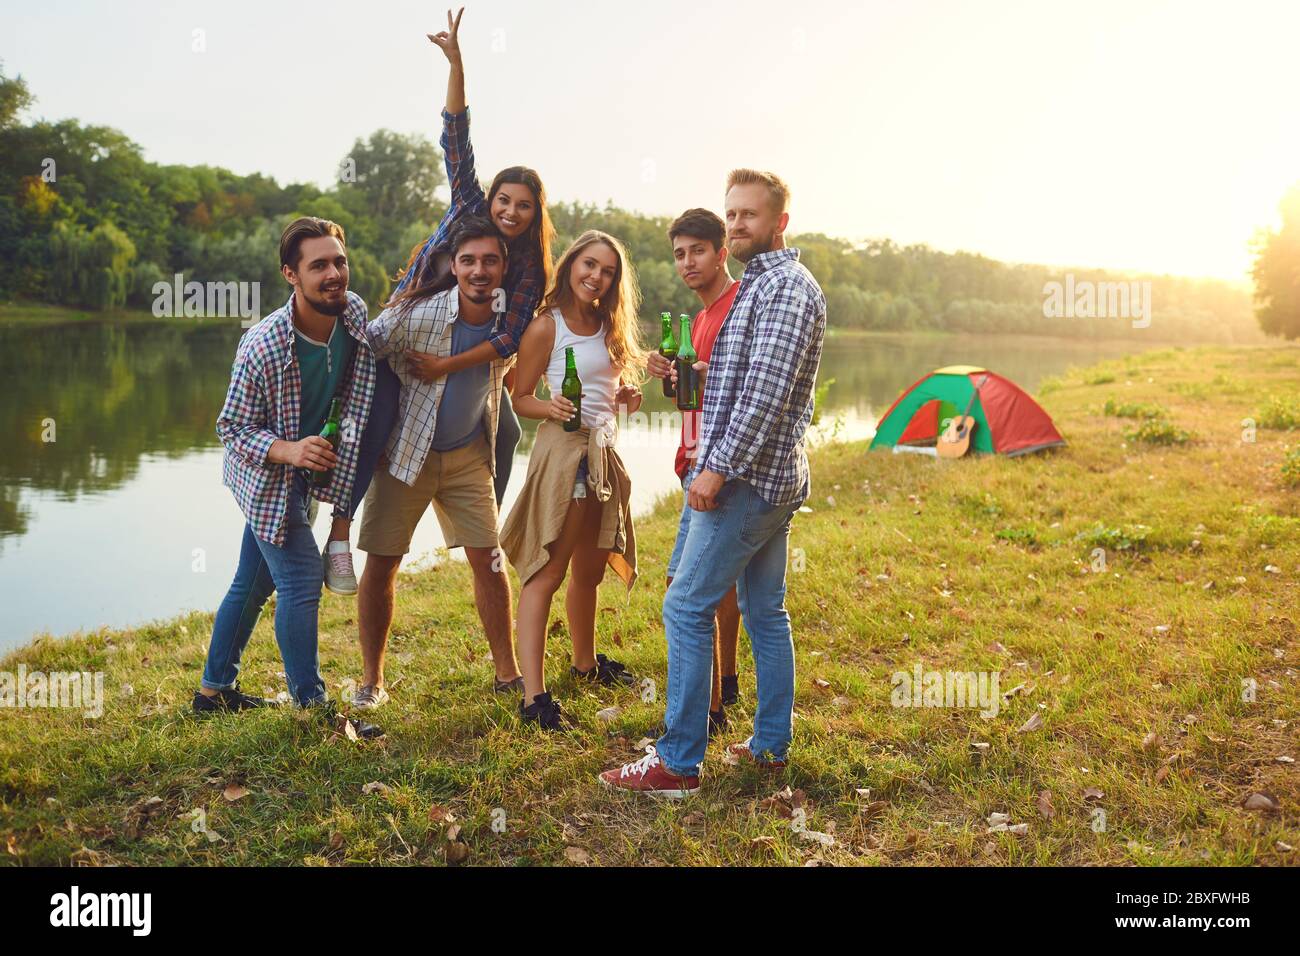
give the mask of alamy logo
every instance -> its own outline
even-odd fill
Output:
[[[0,671],[0,707],[17,708],[61,708],[82,709],[85,717],[97,718],[103,715],[103,672],[54,672],[28,671],[25,665],[20,664],[16,672]]]
[[[151,310],[155,317],[189,318],[238,317],[242,319],[241,327],[250,328],[260,317],[260,282],[185,282],[183,273],[175,273],[172,284],[162,280],[155,283],[151,290],[155,297]]]
[[[136,937],[147,936],[151,933],[151,893],[81,893],[78,886],[73,885],[69,893],[58,893],[51,897],[50,925],[56,927],[130,927]]]
[[[1148,328],[1151,323],[1151,281],[1108,281],[1076,280],[1073,273],[1065,274],[1065,282],[1049,281],[1043,287],[1044,300],[1043,313],[1045,318],[1131,318],[1132,328]]]
[[[999,690],[1000,672],[957,672],[923,671],[922,664],[916,663],[912,673],[897,671],[891,677],[891,704],[895,707],[917,707],[980,708],[981,717],[995,718],[999,711],[1000,697]]]

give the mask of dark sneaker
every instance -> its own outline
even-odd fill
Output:
[[[219,690],[216,696],[208,696],[196,691],[192,703],[193,713],[200,715],[227,712],[237,712],[242,710],[278,705],[276,700],[257,697],[244,694],[236,688]]]
[[[535,696],[532,703],[525,707],[522,697],[519,704],[519,713],[521,720],[525,723],[534,723],[546,730],[565,730],[565,720],[559,703],[553,700],[549,692],[545,692]]]
[[[522,695],[524,691],[524,678],[521,676],[509,681],[503,681],[494,678],[493,688],[493,692],[498,694],[515,693]]]
[[[717,712],[709,712],[708,737],[712,738],[722,731],[726,729],[728,725],[725,708],[720,708]]]
[[[618,685],[627,686],[634,686],[637,682],[635,676],[627,670],[623,664],[609,658],[603,654],[596,654],[597,665],[586,671],[580,671],[571,665],[570,674],[574,678],[596,682],[608,686]]]
[[[698,776],[679,776],[672,773],[663,765],[653,746],[648,746],[644,757],[619,768],[603,772],[599,776],[599,781],[607,787],[654,796],[675,799],[684,798],[698,791],[700,785]]]
[[[721,679],[721,701],[724,706],[732,706],[737,704],[739,699],[738,688],[738,675],[724,676]]]
[[[367,740],[382,737],[386,734],[379,725],[349,717],[339,712],[333,701],[330,700],[320,704],[309,705],[313,710],[318,710],[323,721],[333,729],[342,729],[345,722],[350,725],[353,731],[358,738]]]

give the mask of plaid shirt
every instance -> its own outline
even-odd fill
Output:
[[[262,319],[242,336],[238,346],[226,400],[216,422],[216,431],[225,448],[223,459],[223,483],[231,489],[255,536],[278,547],[284,546],[286,506],[295,471],[294,466],[267,463],[267,454],[275,440],[298,441],[300,436],[301,374],[294,347],[293,293],[284,306]],[[365,342],[366,305],[358,294],[347,292],[349,303],[342,315],[347,332],[358,342],[351,379],[344,385],[339,462],[328,486],[311,492],[320,501],[347,507],[357,464],[360,436],[369,414],[375,383],[375,359]]]
[[[779,249],[755,256],[746,267],[734,302],[714,344],[704,392],[699,452],[690,479],[706,468],[729,479],[747,481],[767,503],[778,506],[804,502],[811,491],[804,439],[814,408],[814,386],[822,351],[826,320],[826,299],[813,276],[799,261],[798,249]]]
[[[476,176],[474,155],[469,134],[469,108],[455,115],[443,110],[443,130],[440,142],[444,155],[451,195],[451,203],[433,235],[427,240],[413,263],[394,290],[393,295],[402,292],[431,256],[450,253],[451,228],[464,216],[489,216],[487,198]],[[545,270],[533,250],[511,247],[504,284],[509,296],[502,326],[489,340],[503,359],[516,354],[526,328],[533,318],[545,290]]]
[[[407,311],[400,308],[385,308],[365,329],[376,359],[387,358],[401,383],[398,423],[388,441],[387,448],[390,474],[412,487],[424,465],[431,447],[437,420],[437,413],[447,380],[444,375],[428,385],[411,374],[403,353],[405,349],[446,357],[452,354],[453,328],[459,309],[459,288],[453,288],[416,302]],[[498,413],[505,372],[514,359],[496,359],[490,363],[490,379],[483,417],[484,430],[491,452],[489,459],[494,477]],[[494,317],[494,334],[504,324],[504,314],[496,313]]]

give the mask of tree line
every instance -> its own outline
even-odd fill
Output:
[[[326,189],[307,183],[280,184],[263,174],[240,175],[218,167],[153,164],[122,131],[72,120],[19,122],[33,99],[22,77],[7,78],[0,74],[0,299],[23,299],[98,310],[152,305],[155,285],[181,273],[188,282],[261,282],[263,313],[273,308],[285,287],[278,268],[278,238],[285,224],[301,214],[337,220],[347,232],[353,289],[375,308],[386,299],[396,273],[446,209],[438,190],[446,183],[440,150],[425,136],[379,130],[356,142],[339,166],[339,180]],[[830,325],[846,329],[1038,334],[1110,339],[1136,333],[1128,322],[1112,318],[1050,318],[1044,315],[1044,285],[1071,271],[1076,281],[1150,281],[1155,320],[1148,336],[1222,343],[1260,338],[1247,290],[1222,281],[1161,276],[1122,276],[1098,270],[1063,270],[1040,265],[1005,263],[972,253],[938,251],[921,244],[901,246],[885,238],[858,242],[818,234],[789,237],[826,292]],[[694,312],[699,304],[674,273],[666,234],[670,217],[648,216],[615,207],[571,202],[551,205],[561,247],[586,228],[602,228],[626,242],[643,290],[643,318],[650,323],[660,311]],[[1275,321],[1265,330],[1286,333]]]

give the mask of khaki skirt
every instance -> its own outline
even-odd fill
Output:
[[[502,548],[524,584],[551,559],[547,547],[559,539],[573,495],[575,475],[584,456],[587,460],[587,487],[602,507],[598,547],[608,552],[607,562],[630,590],[637,576],[634,528],[630,508],[631,483],[622,459],[614,448],[614,430],[584,428],[567,433],[561,424],[548,420],[539,425],[524,485],[502,528],[499,542]]]

